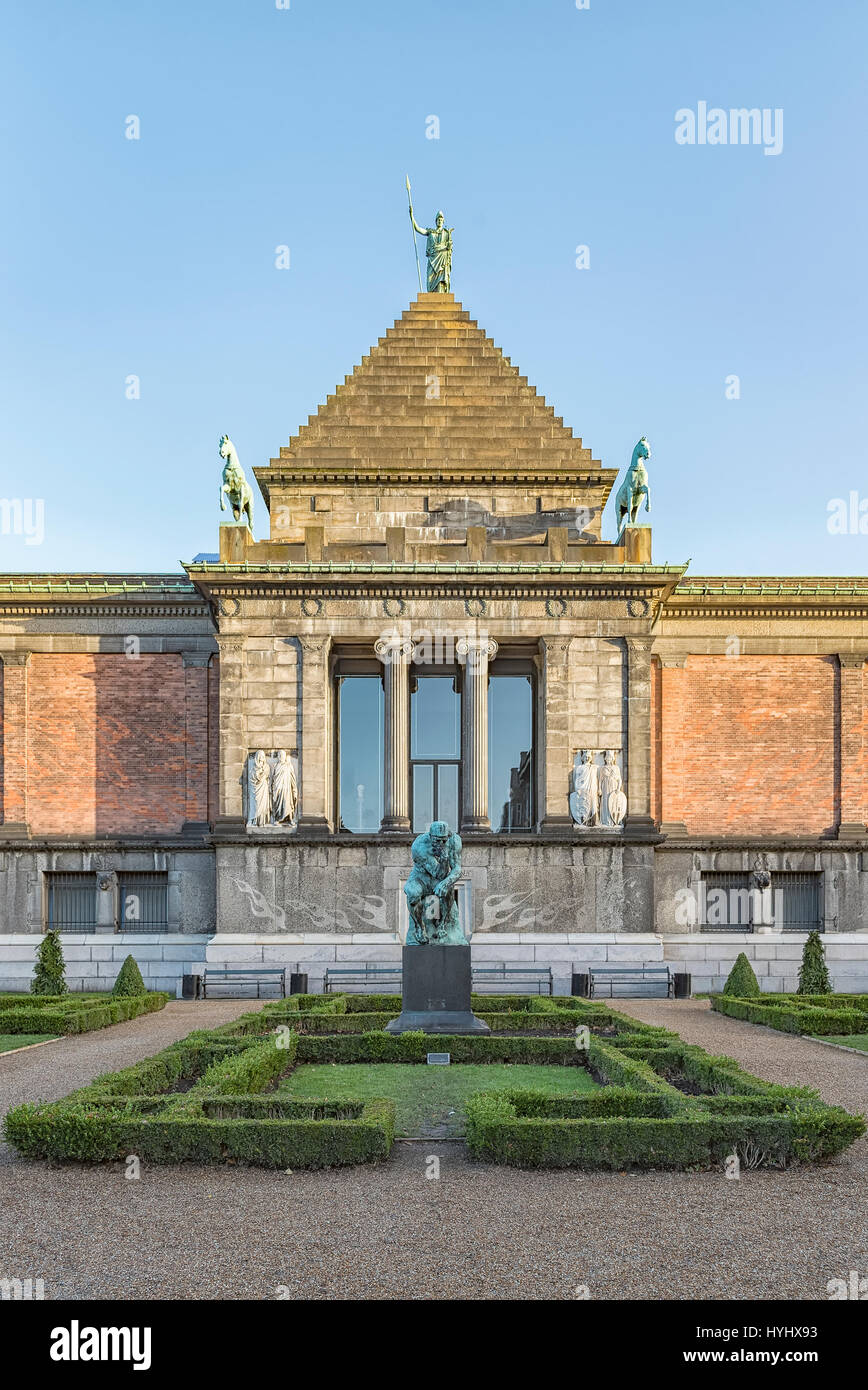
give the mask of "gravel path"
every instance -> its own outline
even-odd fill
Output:
[[[592,1299],[764,1299],[825,1300],[827,1280],[868,1271],[868,1245],[864,1166],[852,1150],[828,1167],[750,1172],[733,1182],[719,1173],[592,1174],[565,1172],[526,1172],[470,1163],[461,1144],[436,1141],[398,1144],[386,1165],[293,1174],[238,1168],[145,1168],[139,1181],[126,1181],[123,1165],[50,1167],[9,1156],[0,1169],[0,1275],[45,1278],[47,1298],[273,1299],[282,1285],[293,1299],[574,1299],[583,1284]],[[857,1068],[868,1071],[864,1061],[795,1039],[773,1036],[723,1018],[705,1019],[702,1004],[624,1003],[624,1010],[650,1016],[774,1079],[811,1081],[830,1099],[856,1105]],[[81,1059],[52,1081],[49,1047],[6,1062],[40,1069],[42,1094],[59,1094],[94,1072],[157,1049],[152,1031],[121,1057]],[[169,1005],[158,1047],[202,1021],[202,1005]],[[427,1178],[430,1154],[440,1156],[440,1180]]]

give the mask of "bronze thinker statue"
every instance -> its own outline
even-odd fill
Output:
[[[460,836],[450,831],[447,822],[434,821],[428,831],[416,837],[411,848],[413,867],[404,889],[407,898],[410,922],[406,940],[406,945],[466,945],[466,938],[460,923],[455,886],[462,872],[461,857],[462,847]]]

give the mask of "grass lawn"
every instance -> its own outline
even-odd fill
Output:
[[[318,1098],[339,1099],[385,1097],[393,1099],[396,1105],[396,1134],[405,1136],[440,1138],[462,1136],[465,1126],[464,1102],[472,1092],[518,1087],[543,1089],[563,1095],[595,1089],[596,1084],[584,1067],[482,1064],[461,1064],[446,1066],[398,1064],[301,1065],[285,1079],[279,1089],[297,1099]]]
[[[55,1038],[58,1035],[22,1034],[10,1035],[0,1033],[0,1053],[11,1051]]]
[[[820,1040],[868,1052],[868,1034],[857,1034],[855,1035],[839,1035],[825,1036]]]

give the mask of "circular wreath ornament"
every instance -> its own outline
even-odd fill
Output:
[[[308,596],[301,599],[301,610],[303,615],[307,617],[315,617],[320,615],[323,610],[323,601],[321,598]]]
[[[555,618],[559,618],[564,616],[567,610],[567,604],[564,599],[555,597],[547,599],[545,605],[546,614],[550,617]]]
[[[468,616],[475,617],[483,616],[487,610],[487,604],[484,599],[476,597],[472,597],[465,600],[465,611]]]
[[[235,597],[230,596],[220,598],[218,605],[220,615],[224,617],[235,617],[239,615],[241,611],[241,603],[239,599]]]
[[[383,602],[383,608],[386,615],[392,617],[400,616],[405,610],[406,605],[404,599],[399,597],[388,597]]]
[[[632,618],[642,618],[648,615],[650,606],[648,600],[643,597],[632,597],[627,600],[626,604],[628,615]]]

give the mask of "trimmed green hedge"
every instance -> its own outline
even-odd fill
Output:
[[[98,995],[80,999],[70,999],[65,996],[20,996],[8,996],[0,1001],[2,1032],[12,1034],[40,1032],[61,1035],[70,1035],[91,1031],[162,1009],[170,999],[169,993],[150,992],[141,995],[114,998],[110,995]],[[7,1003],[10,998],[19,1002]]]
[[[106,1075],[54,1104],[17,1106],[6,1115],[3,1136],[25,1156],[81,1162],[120,1160],[130,1153],[154,1163],[235,1161],[269,1167],[324,1167],[340,1164],[378,1161],[388,1157],[394,1138],[394,1102],[387,1100],[336,1104],[327,1100],[293,1101],[261,1093],[294,1065],[301,1035],[289,1032],[286,1047],[274,1036],[221,1042],[218,1031],[199,1034],[191,1047],[188,1039],[120,1072]],[[194,1085],[185,1091],[178,1084],[192,1080]]]
[[[83,1162],[120,1160],[132,1153],[151,1163],[223,1163],[230,1161],[277,1168],[311,1168],[379,1161],[389,1156],[394,1136],[394,1103],[388,1100],[366,1101],[351,1119],[328,1116],[325,1101],[311,1101],[280,1118],[247,1118],[229,1112],[241,1104],[233,1097],[213,1097],[206,1103],[209,1110],[227,1110],[227,1118],[212,1118],[204,1113],[144,1118],[95,1106],[60,1109],[50,1106],[21,1105],[8,1115],[4,1127],[5,1136],[24,1156]]]
[[[413,1031],[397,1036],[376,1032],[345,1036],[323,1036],[299,1035],[298,1063],[354,1063],[377,1062],[425,1063],[429,1050],[450,1052],[452,1062],[570,1065],[582,1064],[582,1057],[571,1038],[503,1037],[495,1035],[429,1035]]]
[[[800,1035],[831,1035],[868,1033],[868,996],[801,996],[789,995],[763,996],[758,1000],[716,995],[711,998],[712,1008],[721,1013],[740,1020],[768,1026],[782,1031]]]
[[[775,1114],[712,1114],[697,1108],[664,1118],[632,1113],[628,1115],[575,1115],[574,1103],[558,1105],[561,1098],[516,1091],[477,1093],[467,1103],[467,1145],[476,1159],[528,1168],[574,1167],[624,1170],[628,1167],[661,1168],[717,1168],[734,1152],[746,1166],[785,1166],[789,1163],[827,1159],[842,1151],[865,1130],[863,1121],[834,1106]]]
[[[453,1063],[515,1063],[589,1067],[600,1088],[571,1096],[526,1089],[476,1093],[468,1105],[468,1144],[475,1157],[526,1167],[672,1168],[716,1166],[735,1152],[748,1167],[828,1159],[865,1131],[864,1119],[828,1105],[806,1088],[776,1086],[747,1074],[730,1057],[713,1057],[670,1032],[582,1001],[490,996],[486,1016],[494,1031],[487,1035],[436,1036],[411,1031],[396,1037],[382,1031],[401,1003],[392,996],[361,996],[366,1007],[355,1008],[356,996],[293,996],[212,1030],[198,1030],[153,1057],[102,1077],[52,1105],[19,1105],[5,1118],[5,1137],[27,1156],[102,1162],[132,1153],[155,1163],[228,1161],[298,1168],[381,1160],[389,1155],[394,1135],[394,1105],[387,1100],[294,1100],[273,1087],[295,1065],[307,1063],[425,1063],[429,1049],[449,1051]],[[581,1024],[589,1028],[586,1051],[572,1035]],[[834,1008],[838,1024],[852,1012],[868,1018],[862,1009]],[[778,1013],[787,1017],[786,1002],[777,997]],[[807,1000],[801,1012],[821,1013]],[[71,1012],[87,1016],[91,1005]],[[548,1027],[548,1036],[528,1036]]]

